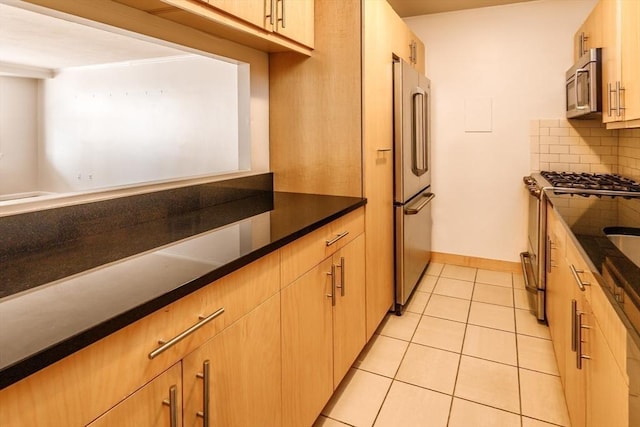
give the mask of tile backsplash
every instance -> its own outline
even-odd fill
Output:
[[[640,181],[640,129],[607,130],[603,124],[593,120],[542,119],[530,121],[531,163],[531,171],[545,170],[599,173],[617,173]]]

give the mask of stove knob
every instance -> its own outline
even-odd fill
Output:
[[[536,181],[532,178],[534,177],[529,176],[525,176],[524,178],[523,176],[523,182],[527,185],[529,186],[535,183]]]

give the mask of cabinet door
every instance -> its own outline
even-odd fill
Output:
[[[602,67],[603,113],[603,122],[608,123],[622,120],[616,110],[617,104],[616,93],[610,92],[616,90],[616,83],[620,83],[621,79],[621,64],[620,57],[621,55],[618,30],[621,21],[620,14],[620,4],[619,0],[601,0],[602,5],[603,33]]]
[[[603,122],[631,121],[640,119],[640,10],[640,3],[636,0],[602,0],[603,42]]]
[[[629,420],[629,386],[626,381],[625,376],[620,370],[597,321],[595,319],[591,321],[589,339],[584,351],[589,355],[590,359],[585,361],[587,380],[587,426],[592,427],[606,426],[627,427]]]
[[[546,281],[546,311],[556,359],[561,379],[564,386],[566,377],[565,360],[570,349],[568,345],[570,338],[571,317],[570,306],[571,297],[568,293],[566,282],[568,275],[568,267],[565,261],[565,252],[566,234],[552,207],[547,205],[547,252]]]
[[[92,427],[109,427],[113,426],[126,427],[151,426],[174,427],[182,426],[182,383],[181,378],[182,374],[181,365],[180,362],[160,375],[110,410],[88,425]]]
[[[274,31],[283,36],[300,43],[308,47],[313,47],[314,41],[314,0],[270,0],[275,2],[275,6],[276,18],[274,27]]]
[[[184,418],[185,426],[201,426],[203,417],[208,415],[211,426],[281,426],[281,390],[279,386],[281,379],[280,335],[280,301],[277,295],[268,300],[206,343],[183,360],[184,384]],[[209,394],[209,405],[205,408],[204,401],[205,391]]]
[[[574,62],[576,61],[591,48],[602,47],[603,43],[602,36],[602,2],[598,2],[583,24],[579,29],[574,36]]]
[[[333,372],[331,275],[332,258],[328,258],[281,291],[282,317],[282,403],[283,425],[294,427],[311,426],[333,392]]]
[[[621,21],[621,54],[622,82],[624,89],[622,96],[622,105],[624,108],[624,120],[627,121],[640,119],[640,2],[636,0],[622,0]],[[636,126],[640,125],[638,122]]]
[[[336,281],[336,303],[334,307],[333,328],[334,334],[333,338],[334,350],[334,372],[333,380],[335,389],[347,372],[366,343],[365,312],[365,259],[364,254],[365,246],[365,236],[362,234],[334,255],[333,260],[336,277],[332,279]]]
[[[265,28],[265,24],[268,20],[267,16],[269,13],[271,2],[277,0],[202,0],[213,6],[236,17],[261,28]]]

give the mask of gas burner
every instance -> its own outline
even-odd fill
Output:
[[[587,196],[595,193],[587,193],[581,194],[580,190],[611,192],[623,192],[640,194],[640,183],[633,180],[617,174],[606,174],[567,172],[562,172],[542,171],[540,174],[555,188],[559,188],[576,190],[575,193]]]

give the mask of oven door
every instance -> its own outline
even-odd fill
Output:
[[[541,193],[537,192],[531,188],[529,189],[528,212],[528,246],[527,251],[520,254],[522,267],[529,305],[531,310],[539,321],[545,321],[545,277],[544,277],[546,230],[545,212],[544,211],[545,206],[541,199]]]

